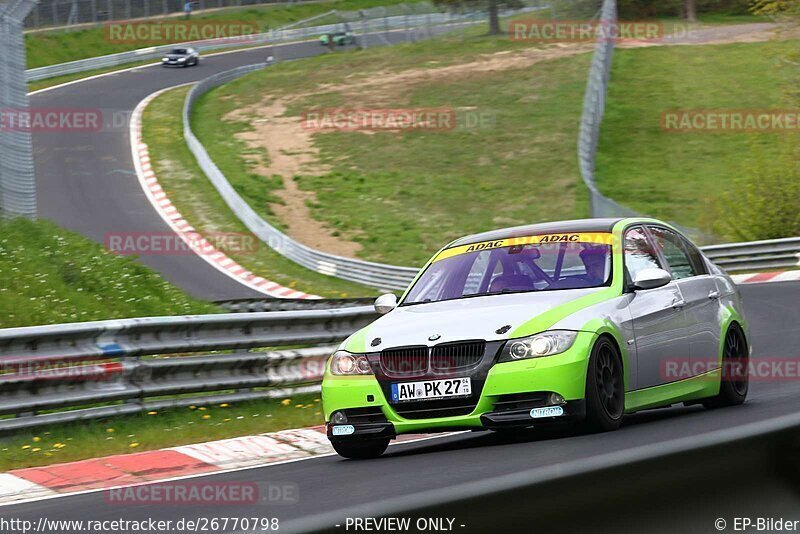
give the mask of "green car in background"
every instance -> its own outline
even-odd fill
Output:
[[[356,45],[356,35],[350,31],[337,31],[331,33],[325,34],[320,37],[320,44],[324,46],[329,46],[336,45],[334,46]]]
[[[748,390],[749,333],[737,287],[731,279],[675,228],[652,218],[616,218],[547,223],[498,230],[460,238],[440,250],[420,272],[400,300],[391,293],[378,298],[374,307],[382,316],[344,341],[328,362],[321,390],[328,438],[340,456],[359,459],[379,456],[398,434],[464,430],[514,430],[566,422],[580,423],[595,432],[618,429],[625,414],[682,402],[710,407],[743,404]]]

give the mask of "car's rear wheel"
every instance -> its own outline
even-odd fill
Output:
[[[703,400],[702,404],[707,408],[714,408],[741,404],[745,401],[749,387],[749,376],[748,372],[749,356],[749,351],[745,337],[741,327],[735,323],[728,329],[723,346],[722,372],[719,395]]]
[[[595,343],[590,357],[587,371],[586,394],[586,418],[584,423],[589,431],[607,431],[617,429],[621,424],[624,413],[624,375],[620,355],[614,343],[606,337],[602,337]]]
[[[332,446],[337,453],[344,458],[360,460],[361,459],[369,459],[376,458],[383,454],[389,445],[389,439],[377,439],[379,440],[357,441],[348,442],[342,441],[332,442]]]

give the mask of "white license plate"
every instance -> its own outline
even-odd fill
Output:
[[[424,381],[400,383],[392,383],[391,389],[392,402],[396,402],[438,399],[445,398],[471,396],[471,378],[457,378],[455,379],[448,379]]]

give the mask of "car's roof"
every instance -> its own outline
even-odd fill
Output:
[[[542,234],[559,233],[604,232],[611,232],[615,224],[624,219],[617,216],[617,218],[597,218],[541,223],[494,230],[462,237],[453,242],[451,246],[465,245],[480,242]]]

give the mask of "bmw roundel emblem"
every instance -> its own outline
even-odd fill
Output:
[[[431,341],[435,341],[441,338],[441,335],[439,334],[434,334],[430,336],[429,336],[428,340]]]

